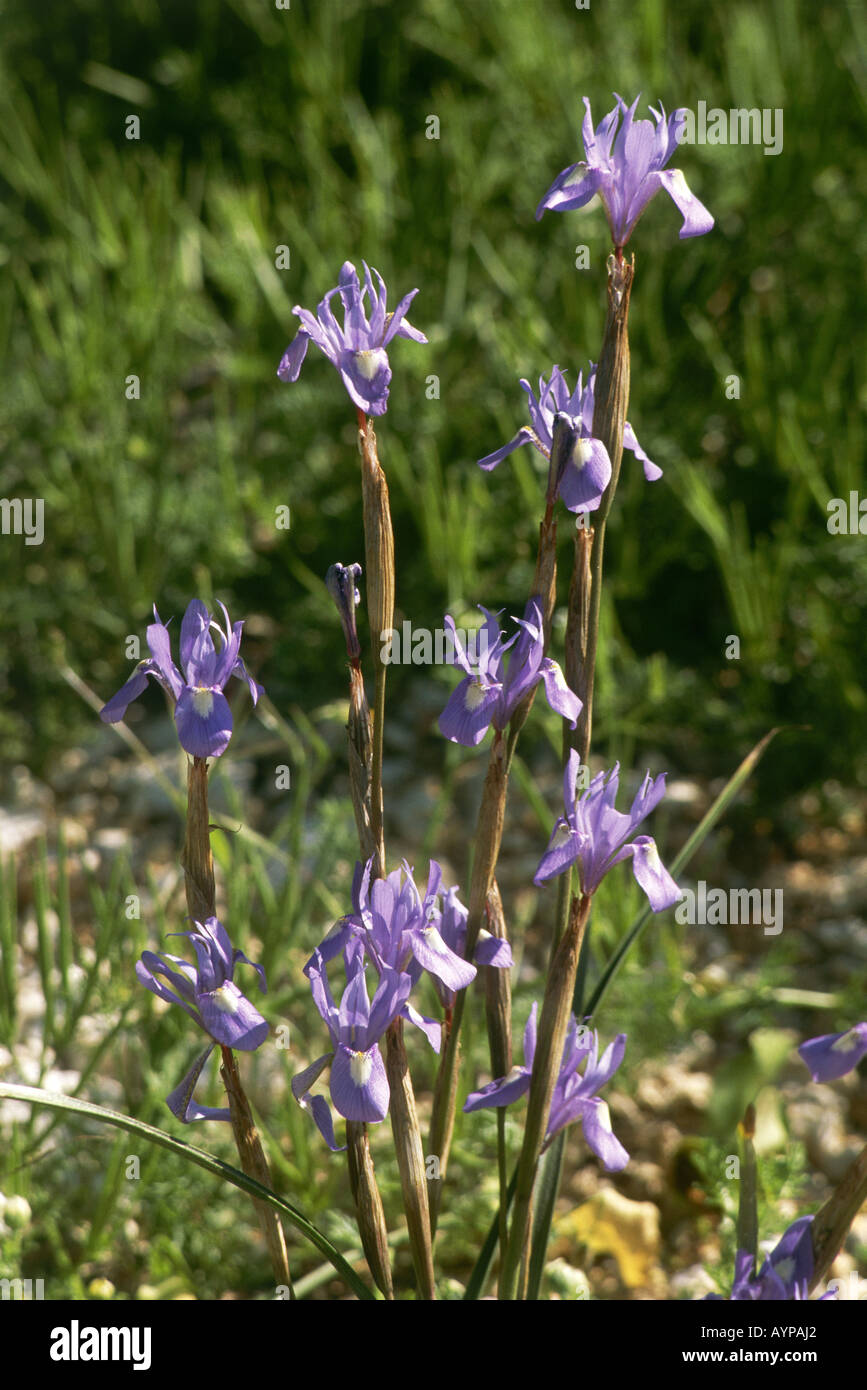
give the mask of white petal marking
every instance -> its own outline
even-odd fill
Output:
[[[388,361],[386,352],[381,349],[358,350],[354,355],[358,371],[365,380],[372,381],[379,371],[386,366]]]
[[[370,1078],[373,1066],[373,1061],[370,1053],[352,1051],[350,1062],[350,1073],[353,1083],[360,1088],[366,1085]]]
[[[203,687],[193,687],[192,701],[195,712],[199,717],[207,718],[211,715],[214,701],[213,692],[209,688]]]
[[[241,996],[230,989],[229,984],[225,984],[210,993],[215,1006],[222,1012],[234,1016],[239,1010]]]
[[[582,471],[590,459],[592,451],[590,441],[584,438],[579,438],[575,442],[572,452],[572,462],[577,471]]]
[[[600,1127],[610,1134],[612,1133],[612,1125],[609,1107],[606,1101],[601,1101],[597,1108],[597,1117]]]
[[[466,707],[470,712],[474,712],[483,702],[485,696],[485,692],[482,687],[480,681],[474,680],[467,688],[465,695],[465,703]]]

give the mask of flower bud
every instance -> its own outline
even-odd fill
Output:
[[[360,595],[356,584],[362,573],[361,565],[356,563],[347,566],[337,563],[330,567],[326,576],[326,585],[337,607],[343,629],[350,661],[355,662],[360,661],[360,645],[358,639],[355,616],[355,606],[360,603]]]

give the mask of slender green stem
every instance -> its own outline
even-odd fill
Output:
[[[742,1146],[742,1162],[737,1223],[737,1249],[749,1253],[755,1262],[758,1255],[758,1214],[757,1210],[758,1182],[756,1155],[754,1141],[756,1113],[754,1105],[750,1104],[739,1127]]]
[[[188,789],[185,839],[182,858],[185,880],[185,890],[188,914],[194,921],[205,922],[208,918],[216,915],[216,896],[213,859],[211,851],[208,797],[208,766],[206,758],[194,757],[188,764]]]
[[[460,1048],[460,1031],[467,993],[466,989],[458,992],[452,1009],[443,1020],[440,1060],[435,1086],[433,1106],[428,1141],[428,1153],[437,1159],[438,1173],[428,1181],[431,1227],[435,1236],[442,1193],[452,1136],[456,1103]]]
[[[511,1002],[511,971],[484,965],[486,1015],[492,1076],[499,1077],[509,1075],[512,1065]],[[501,1260],[505,1255],[507,1237],[506,1196],[508,1182],[505,1111],[501,1107],[497,1111],[497,1146],[500,1199],[500,1238]],[[505,940],[508,934],[498,884],[493,880],[486,907],[488,929],[493,936]]]
[[[221,1073],[229,1101],[232,1128],[242,1169],[248,1175],[268,1189],[273,1186],[268,1163],[252,1115],[247,1097],[242,1085],[232,1049],[221,1045],[222,1061]],[[290,1301],[295,1299],[289,1265],[285,1235],[279,1216],[266,1204],[254,1196],[253,1204],[268,1251],[277,1287],[288,1288]]]
[[[373,878],[384,877],[386,870],[383,816],[382,766],[387,664],[382,653],[387,634],[392,630],[395,590],[394,542],[387,481],[379,460],[373,424],[359,408],[358,416],[361,465],[367,601],[375,671],[375,694],[372,727],[370,822],[375,847]],[[404,1046],[401,1018],[393,1021],[386,1033],[386,1068],[390,1091],[390,1112],[406,1217],[416,1274],[423,1299],[435,1298],[430,1214],[424,1155],[413,1089]]]
[[[350,786],[359,838],[362,861],[377,860],[379,852],[371,815],[371,788],[372,742],[371,717],[366,698],[354,617],[354,604],[341,611],[341,596],[339,580],[337,587],[338,606],[347,636],[347,653],[350,661],[349,716],[347,727]],[[388,1233],[369,1143],[366,1123],[346,1120],[347,1160],[350,1182],[363,1249],[376,1284],[387,1300],[394,1298],[388,1246]]]
[[[498,1233],[501,1263],[505,1260],[508,1237],[507,1204],[506,1197],[509,1181],[507,1163],[506,1134],[506,1116],[504,1106],[496,1110],[497,1120],[497,1138],[498,1174],[500,1198],[498,1212]]]
[[[601,609],[604,546],[606,522],[602,517],[593,528],[590,567],[586,641],[582,651],[582,673],[581,688],[578,692],[584,703],[576,730],[570,738],[570,746],[579,749],[582,764],[586,764],[592,740],[592,720]]]
[[[518,1297],[522,1262],[525,1256],[535,1180],[539,1157],[545,1137],[554,1087],[560,1064],[568,1025],[579,956],[592,899],[584,895],[573,899],[568,926],[549,973],[538,1026],[538,1035],[532,1071],[523,1142],[519,1160],[512,1220],[505,1261],[501,1269],[499,1297],[506,1300]]]
[[[532,1239],[527,1286],[525,1297],[532,1301],[538,1300],[545,1266],[548,1242],[561,1175],[565,1140],[565,1130],[560,1130],[543,1154],[536,1184]]]

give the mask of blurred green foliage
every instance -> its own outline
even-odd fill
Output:
[[[864,643],[858,637],[867,588],[863,540],[827,534],[827,501],[860,485],[863,446],[865,91],[864,14],[856,5],[611,3],[580,12],[570,2],[295,0],[288,11],[253,0],[34,7],[12,0],[4,16],[0,134],[0,329],[8,368],[0,413],[0,492],[45,498],[47,539],[40,549],[2,538],[1,732],[7,754],[41,769],[89,724],[57,673],[63,657],[101,693],[110,694],[125,671],[123,636],[142,630],[155,600],[163,617],[180,613],[193,592],[262,619],[256,664],[279,708],[341,693],[339,645],[321,579],[329,562],[362,557],[353,411],[333,370],[314,349],[295,387],[277,382],[274,368],[295,327],[292,305],[315,306],[346,258],[378,266],[396,297],[418,285],[413,315],[431,345],[396,344],[390,409],[378,432],[392,490],[399,567],[398,616],[432,628],[449,606],[522,607],[532,573],[542,461],[524,449],[489,477],[473,463],[524,423],[523,374],[533,380],[559,362],[573,376],[600,348],[607,242],[602,213],[532,216],[552,176],[578,157],[583,94],[601,119],[615,90],[667,105],[782,107],[785,147],[775,158],[756,146],[686,146],[674,160],[718,219],[714,234],[679,244],[677,212],[659,197],[634,236],[631,423],[666,477],[651,487],[628,456],[610,546],[598,724],[599,748],[631,737],[693,771],[728,772],[733,753],[777,721],[811,724],[762,770],[767,795],[820,775],[863,779]],[[395,672],[392,694],[412,699],[412,670]],[[292,530],[275,529],[275,506],[290,504]],[[741,636],[741,660],[724,658],[729,633]],[[576,245],[590,247],[590,270],[574,269]],[[125,399],[125,378],[140,376],[141,400]],[[141,117],[141,139],[125,139],[127,115]],[[725,399],[728,374],[740,376],[740,400]],[[290,269],[275,269],[277,246],[290,247]],[[428,375],[440,377],[440,399],[426,399]],[[439,140],[426,139],[428,115],[439,117]]]

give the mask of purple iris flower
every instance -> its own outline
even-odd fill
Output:
[[[571,1123],[581,1120],[586,1141],[593,1152],[609,1171],[620,1171],[628,1163],[629,1155],[612,1132],[609,1108],[597,1093],[611,1078],[620,1066],[625,1053],[626,1034],[619,1034],[599,1059],[597,1032],[579,1023],[573,1014],[568,1027],[559,1072],[555,1085],[544,1148],[548,1146],[557,1133]],[[537,1005],[534,1001],[524,1032],[524,1066],[514,1066],[507,1076],[493,1082],[469,1096],[463,1108],[465,1112],[509,1105],[527,1092],[530,1086],[537,1036]],[[579,1069],[584,1062],[583,1074]]]
[[[247,681],[254,705],[264,690],[248,673],[239,655],[243,621],[231,625],[227,610],[221,602],[226,625],[225,631],[200,600],[193,600],[186,610],[180,630],[180,656],[185,678],[172,661],[168,626],[161,623],[154,607],[155,623],[147,627],[147,641],[152,657],[140,662],[131,677],[99,712],[103,722],[117,723],[124,718],[127,708],[146,688],[148,677],[154,677],[175,703],[174,717],[181,746],[191,757],[220,757],[228,745],[233,727],[232,713],[222,690],[232,675]],[[216,649],[211,633],[212,628],[220,635],[220,650]]]
[[[317,951],[307,969],[315,1004],[330,1032],[333,1048],[293,1078],[291,1085],[294,1097],[303,1108],[309,1109],[329,1148],[338,1152],[331,1113],[324,1097],[311,1095],[310,1089],[326,1066],[330,1065],[330,1092],[335,1107],[345,1119],[357,1122],[379,1122],[387,1116],[390,1093],[384,1064],[378,1043],[391,1023],[402,1011],[412,986],[410,975],[386,968],[382,971],[372,1004],[368,996],[363,958],[356,955],[338,1008],[332,996],[322,955]]]
[[[407,974],[414,986],[426,971],[439,989],[455,992],[466,987],[476,977],[477,969],[446,941],[442,928],[452,933],[452,915],[462,908],[457,899],[457,888],[447,891],[445,911],[439,904],[443,895],[441,866],[431,860],[427,888],[422,898],[408,864],[371,883],[372,859],[364,867],[357,865],[353,885],[353,912],[338,921],[304,968],[307,975],[316,966],[317,956],[325,963],[342,952],[348,975],[355,967],[355,959],[367,956],[380,974],[389,970]],[[424,1033],[434,1050],[440,1051],[441,1024],[420,1014],[406,999],[398,1013]]]
[[[515,618],[520,631],[507,642],[495,616],[479,604],[487,619],[480,630],[473,660],[460,641],[452,618],[446,614],[444,622],[452,637],[454,648],[452,662],[467,673],[451,696],[438,721],[441,733],[449,740],[470,747],[478,746],[491,724],[501,732],[505,730],[516,708],[527,693],[542,680],[549,706],[575,727],[583,703],[569,688],[558,664],[545,656],[541,605],[537,597],[527,603],[523,620]],[[503,656],[514,645],[507,672],[503,674]]]
[[[426,344],[427,337],[404,318],[418,290],[414,289],[404,296],[391,314],[386,312],[387,289],[378,271],[373,271],[378,283],[378,290],[374,286],[370,270],[364,261],[365,284],[362,288],[355,268],[348,260],[342,267],[338,286],[328,292],[319,303],[316,316],[297,305],[291,311],[300,318],[302,326],[282,357],[277,374],[282,381],[296,382],[311,339],[320,348],[340,373],[350,398],[359,409],[376,417],[386,412],[391,371],[385,349],[396,335]],[[337,292],[341,297],[344,313],[344,327],[340,328],[329,303]],[[369,302],[370,320],[363,304],[366,295]]]
[[[678,145],[683,107],[666,118],[664,109],[650,108],[655,121],[633,119],[639,98],[629,108],[615,93],[617,104],[594,131],[589,98],[584,98],[585,113],[582,129],[585,159],[560,173],[541,201],[535,214],[538,221],[547,209],[565,211],[583,208],[597,193],[604,206],[615,248],[623,248],[648,203],[661,188],[668,192],[684,219],[679,235],[682,239],[710,232],[715,220],[689,189],[682,171],[664,169]]]
[[[652,780],[649,773],[634,800],[629,815],[617,811],[614,806],[619,782],[619,762],[610,773],[599,773],[581,794],[577,796],[577,784],[581,766],[578,751],[571,751],[564,776],[564,802],[567,816],[557,821],[549,844],[534,878],[537,885],[560,874],[572,864],[578,863],[581,890],[584,895],[592,894],[612,866],[631,857],[636,880],[647,896],[654,913],[670,907],[681,897],[681,891],[661,862],[655,842],[651,837],[642,835],[627,843],[630,836],[661,800],[665,790],[665,773]]]
[[[568,510],[575,512],[591,511],[598,508],[611,476],[611,463],[606,446],[592,435],[596,370],[596,364],[591,362],[587,385],[583,386],[583,374],[579,373],[577,385],[570,395],[563,372],[555,364],[548,382],[540,376],[538,399],[526,378],[519,382],[527,393],[531,425],[522,427],[510,442],[478,461],[480,467],[489,472],[512,452],[525,443],[531,443],[550,460],[555,419],[558,414],[567,416],[574,443],[559,486],[559,494]],[[630,424],[624,424],[623,443],[643,465],[646,479],[653,482],[662,476],[662,470],[650,460],[641,447]]]
[[[837,1079],[854,1069],[867,1053],[867,1022],[861,1022],[843,1033],[820,1036],[807,1041],[798,1048],[799,1054],[809,1069],[815,1082],[829,1082]]]
[[[787,1230],[772,1253],[767,1257],[759,1273],[755,1275],[753,1256],[742,1249],[737,1252],[735,1263],[735,1277],[729,1301],[807,1301],[809,1293],[809,1284],[813,1274],[814,1261],[810,1228],[813,1215],[798,1218]],[[712,1294],[705,1296],[710,1301],[725,1301],[722,1295]],[[833,1291],[828,1291],[819,1301],[835,1298]]]
[[[197,958],[197,965],[170,954],[161,955],[145,950],[135,968],[138,980],[154,994],[170,1003],[178,1004],[213,1040],[207,1049],[199,1056],[188,1074],[167,1100],[170,1110],[184,1123],[200,1119],[230,1120],[230,1110],[201,1107],[192,1099],[195,1085],[215,1043],[243,1051],[253,1051],[263,1044],[269,1033],[269,1024],[233,981],[235,966],[240,962],[252,965],[259,977],[260,990],[267,992],[264,968],[251,962],[243,952],[233,948],[226,929],[216,917],[209,917],[205,923],[194,922],[194,930],[171,934],[188,938],[193,944]]]
[[[468,909],[458,900],[456,887],[451,887],[445,895],[439,929],[441,935],[449,949],[462,959],[466,959],[466,946]],[[497,937],[483,928],[479,934],[473,957],[475,964],[510,969],[514,963],[510,944],[506,939]],[[454,1007],[456,992],[445,985],[440,978],[434,977],[434,984],[443,1007],[448,1010]]]

